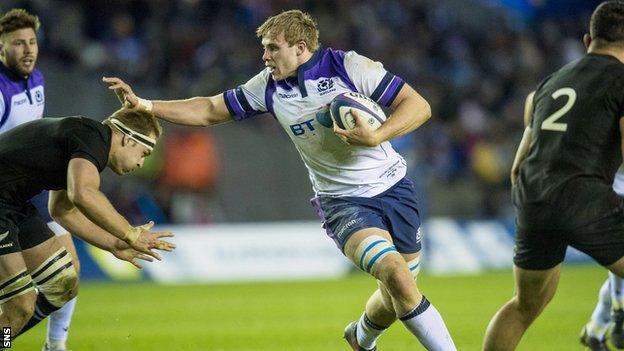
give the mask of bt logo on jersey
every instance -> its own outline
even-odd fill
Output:
[[[295,136],[300,136],[306,133],[306,127],[311,132],[315,130],[314,125],[313,127],[312,123],[315,119],[310,119],[301,123],[289,125],[291,130]]]

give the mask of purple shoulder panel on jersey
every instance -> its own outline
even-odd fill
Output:
[[[308,80],[316,80],[320,78],[330,78],[338,76],[353,92],[359,92],[348,75],[344,65],[345,52],[340,50],[334,50],[330,48],[319,48],[312,58],[304,64],[303,79]],[[300,78],[300,88],[303,84]]]
[[[268,81],[265,91],[265,103],[268,111],[275,117],[275,115],[273,105],[273,96],[277,89],[276,88],[276,83],[270,75]]]

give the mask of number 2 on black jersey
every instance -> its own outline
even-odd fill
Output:
[[[575,102],[577,95],[575,90],[569,87],[565,87],[557,90],[551,95],[555,100],[561,96],[567,96],[568,99],[565,105],[544,120],[541,125],[541,129],[545,130],[562,132],[566,132],[567,128],[567,123],[557,122],[556,121],[568,112],[573,106]]]

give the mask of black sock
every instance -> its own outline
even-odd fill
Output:
[[[51,304],[45,297],[42,293],[38,293],[35,308],[34,314],[24,327],[20,331],[16,336],[16,337],[22,334],[30,329],[48,316],[53,312],[59,309],[61,307],[56,307]]]

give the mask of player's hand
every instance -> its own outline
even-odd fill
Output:
[[[150,232],[151,228],[154,226],[154,222],[150,222],[135,228],[139,230],[138,237],[133,241],[128,243],[132,248],[138,251],[160,260],[162,259],[160,255],[153,250],[171,251],[176,248],[175,244],[160,239],[166,237],[172,237],[175,235],[170,232]]]
[[[349,145],[371,147],[378,146],[381,142],[381,141],[376,130],[371,129],[371,128],[358,113],[358,112],[352,108],[350,112],[355,121],[355,126],[353,129],[347,130],[338,127],[336,122],[333,126],[335,134]]]
[[[113,248],[110,252],[117,258],[121,260],[126,261],[132,264],[137,268],[141,269],[142,267],[138,260],[142,260],[152,262],[153,258],[150,256],[134,249],[129,246],[124,242],[120,242],[123,246]]]
[[[103,77],[102,81],[108,84],[108,88],[114,91],[117,97],[121,103],[123,107],[134,109],[139,107],[139,99],[133,91],[129,85],[119,78],[115,77]]]

